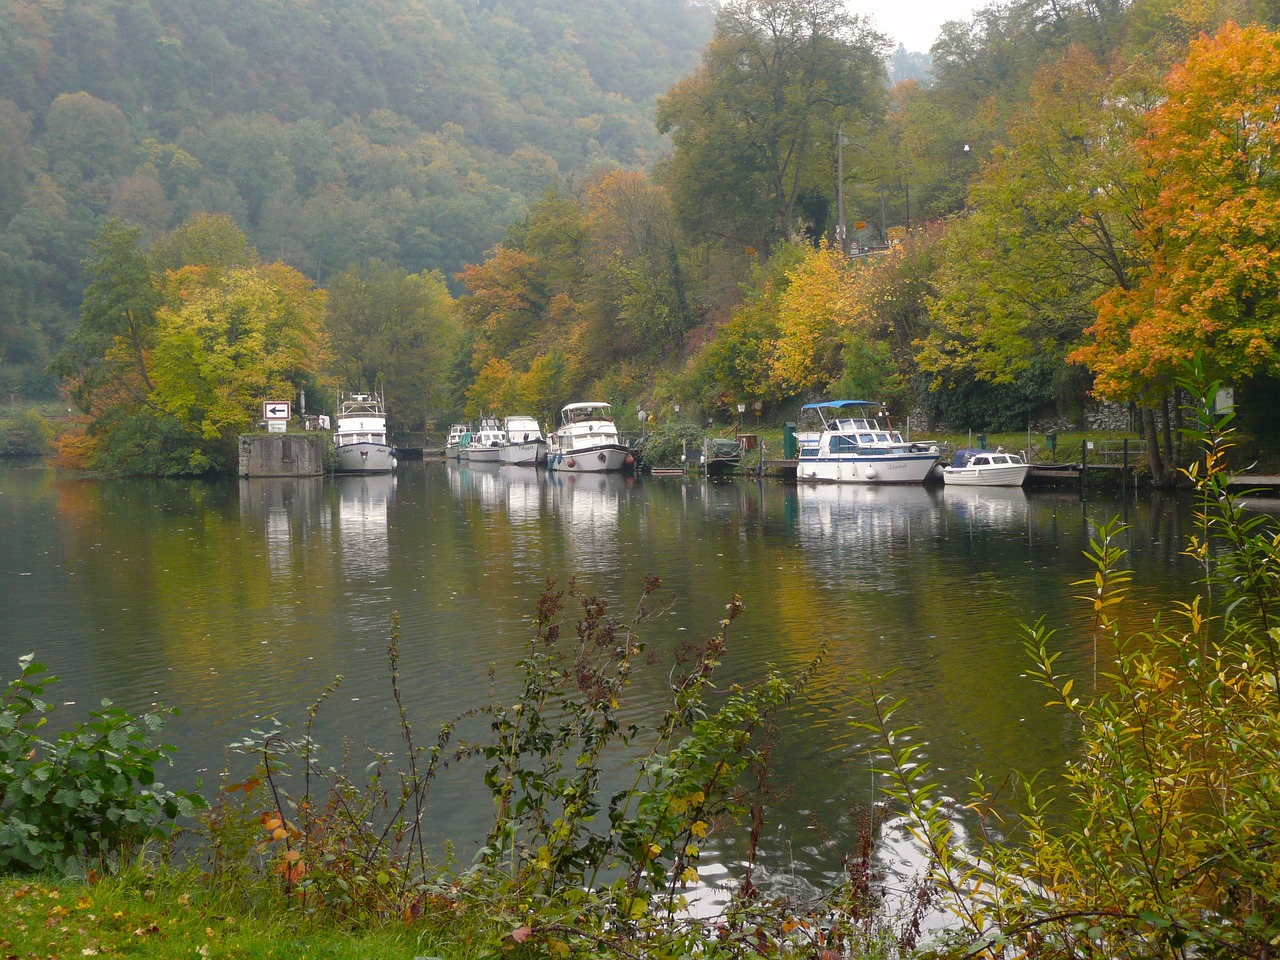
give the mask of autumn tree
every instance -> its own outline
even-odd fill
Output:
[[[317,376],[328,360],[327,338],[321,322],[325,295],[294,270],[282,264],[222,266],[198,263],[158,272],[141,244],[138,229],[114,221],[103,229],[95,244],[80,326],[58,358],[57,367],[82,414],[82,430],[67,435],[62,451],[76,463],[113,473],[158,475],[199,474],[227,468],[234,454],[236,434],[254,422],[264,396],[293,394],[295,383]],[[215,245],[218,250],[236,248],[233,238]]]
[[[1213,37],[1204,36],[1192,43],[1188,58],[1167,75],[1162,103],[1150,112],[1139,148],[1149,171],[1139,232],[1150,253],[1149,266],[1133,284],[1115,286],[1099,298],[1097,320],[1088,328],[1089,341],[1071,356],[1095,372],[1097,393],[1115,399],[1137,399],[1166,391],[1188,361],[1202,354],[1208,375],[1232,382],[1280,370],[1280,278],[1274,255],[1280,244],[1280,44],[1280,35],[1256,26],[1242,28],[1230,23]]]
[[[714,36],[698,72],[676,85],[658,101],[658,127],[673,138],[674,151],[658,177],[670,189],[678,216],[695,237],[714,239],[766,251],[797,232],[797,209],[806,190],[830,197],[834,192],[834,143],[841,124],[867,124],[882,115],[885,40],[851,17],[837,0],[735,0],[720,7]]]

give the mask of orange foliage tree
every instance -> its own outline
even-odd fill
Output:
[[[1092,340],[1070,356],[1095,372],[1097,393],[1127,399],[1169,384],[1192,357],[1200,353],[1210,376],[1230,380],[1279,369],[1280,349],[1280,33],[1229,24],[1212,37],[1203,36],[1192,44],[1186,61],[1168,73],[1164,102],[1150,113],[1140,146],[1150,168],[1151,195],[1143,208],[1142,235],[1151,251],[1150,267],[1134,286],[1113,288],[1098,299],[1098,320],[1086,331]]]

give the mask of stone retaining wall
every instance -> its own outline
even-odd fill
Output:
[[[329,442],[329,435],[307,434],[284,434],[242,435],[239,439],[239,462],[238,475],[242,477],[306,477],[323,475],[325,467],[325,455]]]

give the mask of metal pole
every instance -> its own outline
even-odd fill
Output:
[[[843,188],[844,177],[843,172],[843,139],[842,125],[838,129],[837,172],[837,197],[838,215],[837,238],[841,253],[847,255],[848,251]]]

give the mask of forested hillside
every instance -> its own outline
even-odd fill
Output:
[[[0,391],[40,396],[54,387],[44,368],[77,320],[90,241],[109,216],[134,222],[152,239],[201,212],[229,214],[264,258],[282,260],[321,284],[350,265],[375,258],[414,273],[433,269],[449,280],[465,264],[478,261],[532,199],[600,164],[644,168],[657,158],[661,142],[652,120],[654,98],[694,66],[711,33],[714,10],[690,0],[400,0],[292,2],[288,0],[72,0],[58,4],[0,1]]]
[[[1178,377],[1192,358],[1236,391],[1251,452],[1280,440],[1265,412],[1280,396],[1280,39],[1276,4],[1254,0],[1010,0],[947,25],[930,52],[929,82],[891,80],[905,58],[837,0],[732,0],[712,8],[681,2],[459,4],[427,2],[302,7],[26,6],[8,2],[0,65],[0,280],[6,390],[47,388],[50,357],[85,420],[59,444],[66,464],[140,473],[218,470],[255,413],[254,391],[303,389],[320,404],[336,390],[386,385],[393,429],[414,432],[483,410],[553,416],[563,403],[586,398],[613,401],[634,432],[638,409],[732,422],[740,402],[778,423],[808,399],[833,393],[878,398],[936,428],[1020,431],[1045,418],[1077,418],[1096,397],[1126,403],[1147,436],[1150,473],[1159,484],[1177,479]]]

